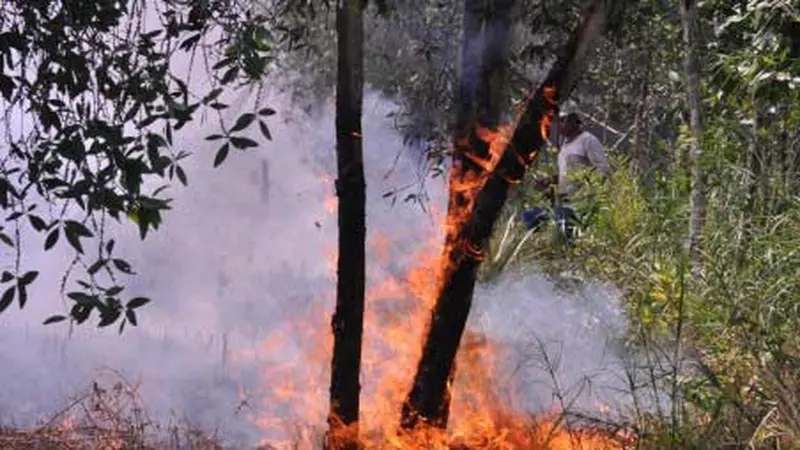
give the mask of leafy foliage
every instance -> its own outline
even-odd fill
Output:
[[[4,135],[0,163],[0,208],[8,214],[0,238],[16,255],[14,264],[2,281],[10,284],[0,303],[2,312],[16,295],[22,308],[27,298],[26,288],[36,277],[22,271],[22,231],[26,229],[43,236],[45,251],[66,243],[77,253],[68,276],[77,265],[83,268],[88,279],[77,281],[83,290],[66,294],[74,302],[69,317],[82,324],[97,309],[102,327],[121,320],[120,328],[137,322],[134,310],[146,303],[136,298],[124,303],[117,277],[134,273],[130,263],[113,253],[114,241],[104,237],[107,218],[134,221],[142,239],[159,226],[171,200],[160,195],[166,185],[151,191],[147,186],[158,180],[189,183],[182,162],[190,153],[175,147],[175,135],[201,114],[219,114],[222,130],[207,139],[221,141],[222,147],[246,150],[259,144],[242,133],[256,122],[266,140],[271,138],[265,118],[275,112],[269,108],[240,116],[231,127],[220,116],[228,106],[218,100],[222,94],[236,85],[258,81],[271,62],[267,15],[235,0],[204,2],[149,2],[141,0],[72,2],[11,0],[4,2],[0,30],[0,94],[2,98]],[[195,93],[190,79],[193,69],[180,62],[182,57],[201,55],[212,84],[209,92]],[[95,261],[88,260],[91,240],[97,242]],[[99,276],[104,275],[113,287],[103,288]],[[217,155],[215,166],[226,159]],[[45,321],[51,323],[61,320],[56,316]]]
[[[796,328],[800,325],[796,299],[800,296],[798,245],[800,202],[797,196],[800,105],[795,33],[798,14],[796,4],[780,2],[704,2],[700,11],[706,49],[702,50],[705,116],[702,165],[709,177],[708,210],[701,277],[689,278],[684,240],[689,216],[689,173],[683,154],[690,140],[684,117],[680,76],[668,75],[679,63],[678,33],[673,11],[662,9],[651,29],[627,38],[644,38],[642,50],[669,57],[651,60],[650,75],[635,69],[598,72],[605,80],[599,93],[610,87],[606,109],[632,105],[598,120],[612,129],[626,123],[643,128],[631,147],[617,146],[618,138],[605,136],[616,170],[609,182],[593,187],[593,201],[579,209],[593,212],[577,241],[567,244],[555,230],[528,236],[517,219],[520,210],[547,202],[528,179],[513,193],[505,212],[508,227],[497,231],[483,276],[491,277],[508,268],[534,264],[569,289],[586,278],[610,282],[621,291],[629,320],[628,346],[642,362],[645,379],[631,380],[634,425],[642,448],[720,448],[726,445],[745,448],[790,448],[800,442],[800,421],[795,406],[800,398]],[[606,67],[627,67],[632,61],[620,61],[614,49],[604,49]],[[655,409],[639,408],[647,395]],[[635,106],[637,97],[645,99],[641,110]]]

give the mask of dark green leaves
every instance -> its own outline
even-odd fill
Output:
[[[182,167],[178,166],[175,166],[176,174],[179,180],[184,186],[188,186],[188,181],[185,172]]]
[[[137,297],[132,299],[126,304],[126,308],[131,309],[135,309],[140,307],[143,306],[151,301],[149,298],[139,297]]]
[[[208,94],[202,99],[202,103],[207,105],[217,99],[219,96],[224,90],[221,88],[215,88]]]
[[[68,317],[61,315],[53,315],[45,320],[42,325],[47,325],[64,321]]]
[[[273,115],[276,113],[275,110],[269,107],[264,107],[266,108],[263,108],[258,111],[258,115],[265,117],[268,117]]]
[[[99,259],[94,263],[87,269],[87,273],[90,275],[94,275],[95,274],[106,265],[108,261],[104,259]]]
[[[135,310],[129,308],[125,310],[126,318],[133,326],[137,326],[138,325]],[[121,333],[124,327],[124,321],[120,328],[120,333]]]
[[[12,96],[16,87],[16,84],[11,77],[5,75],[0,72],[0,93],[4,97],[6,101],[11,101]]]
[[[6,245],[12,248],[15,248],[15,244],[13,240],[7,235],[1,231],[0,232],[0,241]]]
[[[115,286],[106,290],[105,294],[109,296],[115,296],[122,292],[125,288],[122,286]]]
[[[29,271],[21,277],[20,278],[20,283],[24,285],[28,285],[30,284],[38,277],[39,273],[38,271]]]
[[[47,250],[51,249],[57,242],[59,237],[59,232],[60,234],[59,228],[54,228],[47,236],[45,240],[44,249]]]
[[[270,132],[265,122],[259,120],[259,124],[260,130],[263,136],[268,140],[272,140],[272,137]]]
[[[228,155],[230,147],[229,143],[224,143],[218,150],[214,159],[214,164],[213,162],[214,167],[217,167],[224,162]]]
[[[257,142],[253,140],[248,138],[238,137],[233,137],[229,140],[231,144],[238,149],[245,149],[259,146],[258,145]]]
[[[15,286],[9,286],[5,291],[0,299],[0,314],[7,309],[13,301],[16,288]]]
[[[83,248],[79,238],[86,237],[93,237],[93,234],[81,223],[71,220],[65,220],[65,234],[68,241],[76,251],[82,254],[83,252]]]
[[[132,269],[130,264],[126,261],[122,259],[113,259],[112,262],[114,266],[115,267],[121,272],[125,273],[126,274],[133,275],[134,273]]]
[[[230,130],[231,133],[243,130],[249,126],[253,122],[255,118],[255,114],[251,113],[245,113],[239,117],[234,125]]]
[[[44,220],[37,216],[30,213],[28,217],[32,227],[38,232],[38,231],[42,231],[46,229],[47,225]]]
[[[0,154],[8,155],[0,171],[0,211],[2,217],[41,235],[46,252],[55,247],[64,237],[89,279],[69,279],[78,286],[69,296],[75,303],[67,314],[49,317],[44,323],[56,323],[70,318],[77,323],[85,322],[96,308],[103,326],[116,322],[137,324],[136,314],[117,299],[125,283],[114,278],[119,274],[135,274],[130,264],[116,254],[112,258],[113,240],[98,248],[103,217],[135,222],[142,239],[159,225],[170,200],[145,195],[152,183],[160,187],[165,179],[188,186],[187,170],[178,162],[189,154],[174,149],[181,127],[196,120],[199,114],[226,110],[226,88],[239,88],[239,82],[260,79],[272,57],[273,38],[264,25],[267,19],[250,5],[225,2],[202,2],[190,5],[172,2],[164,7],[161,25],[153,29],[141,29],[141,12],[125,8],[125,2],[100,2],[87,9],[83,3],[68,2],[59,9],[42,9],[45,2],[11,2],[3,13],[4,26],[0,36],[0,96],[11,110],[23,113],[22,121],[38,124],[0,142]],[[270,111],[248,112],[210,132],[209,141],[219,141],[213,164],[218,167],[233,149],[250,149],[258,145],[246,134],[258,118],[261,134],[269,139],[270,131],[262,120]],[[193,92],[193,86],[169,57],[177,50],[194,50],[202,41],[219,47],[212,65],[212,85],[204,92]],[[2,310],[18,299],[22,307],[27,302],[29,286],[39,279],[34,270],[22,273],[3,272]],[[19,246],[15,228],[3,230],[0,224],[0,245]],[[27,206],[44,202],[48,206],[33,213]],[[215,39],[205,40],[211,32]]]

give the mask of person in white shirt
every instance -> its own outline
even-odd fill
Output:
[[[569,113],[559,118],[558,127],[559,135],[562,140],[558,157],[558,174],[536,182],[538,189],[549,189],[553,184],[557,192],[553,192],[554,214],[560,230],[569,236],[573,235],[575,214],[574,210],[569,203],[569,196],[575,194],[580,187],[580,181],[573,178],[575,174],[587,168],[593,168],[604,177],[608,175],[609,169],[605,150],[602,144],[593,134],[584,130],[580,117],[575,113]],[[540,206],[522,213],[522,218],[528,230],[541,227],[551,218],[548,209]]]

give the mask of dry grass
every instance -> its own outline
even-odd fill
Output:
[[[217,439],[186,423],[170,425],[164,428],[150,420],[145,412],[138,391],[138,385],[130,382],[117,372],[109,370],[105,374],[111,377],[104,382],[94,381],[89,389],[40,426],[24,429],[0,428],[0,449],[7,450],[145,450],[176,450],[180,449],[215,450],[223,448]]]

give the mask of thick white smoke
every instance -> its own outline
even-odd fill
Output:
[[[210,168],[216,146],[202,139],[211,132],[192,132],[177,143],[194,154],[187,162],[189,188],[173,188],[174,205],[160,229],[141,242],[132,223],[114,227],[109,232],[119,240],[117,251],[129,257],[139,274],[129,282],[126,293],[154,298],[154,302],[139,312],[140,325],[118,336],[115,326],[101,331],[84,325],[70,334],[65,326],[41,326],[42,319],[62,310],[58,283],[72,256],[65,242],[49,253],[34,252],[24,255],[27,266],[42,271],[24,311],[12,308],[0,316],[0,422],[27,425],[58,410],[70,396],[86,388],[100,367],[109,366],[142,383],[140,391],[149,410],[160,418],[183,416],[209,430],[217,429],[235,445],[252,446],[262,435],[246,414],[236,414],[241,402],[240,390],[256,389],[258,360],[249,361],[252,367],[231,367],[230,354],[246,353],[277,332],[297,346],[285,346],[268,357],[274,361],[295,360],[307,343],[285,330],[286,321],[315,306],[331,311],[333,304],[330,256],[335,253],[336,224],[325,203],[335,175],[333,111],[328,104],[316,117],[289,116],[292,107],[277,95],[261,101],[279,111],[269,122],[274,139],[256,150],[232,153],[221,169]],[[596,294],[566,297],[556,294],[552,285],[533,274],[512,274],[477,289],[471,326],[514,345],[529,342],[532,331],[545,340],[560,340],[565,385],[608,365],[604,352],[606,327],[616,334],[623,324],[610,296]],[[418,180],[418,153],[405,148],[387,116],[393,103],[373,93],[365,97],[364,134],[368,191],[368,230],[390,238],[390,266],[370,267],[370,285],[385,273],[403,273],[414,263],[411,255],[439,230],[419,205],[384,198],[384,192]],[[548,376],[531,365],[524,370],[526,407],[547,409],[552,403],[549,387],[536,383]],[[444,211],[444,184],[440,181],[427,182],[432,204]],[[283,415],[278,405],[275,411],[258,411],[263,415]],[[322,409],[328,404],[324,392],[318,393]],[[41,249],[41,242],[28,242],[27,249]],[[321,315],[318,326],[328,326],[328,319]],[[509,367],[526,357],[523,351]]]

